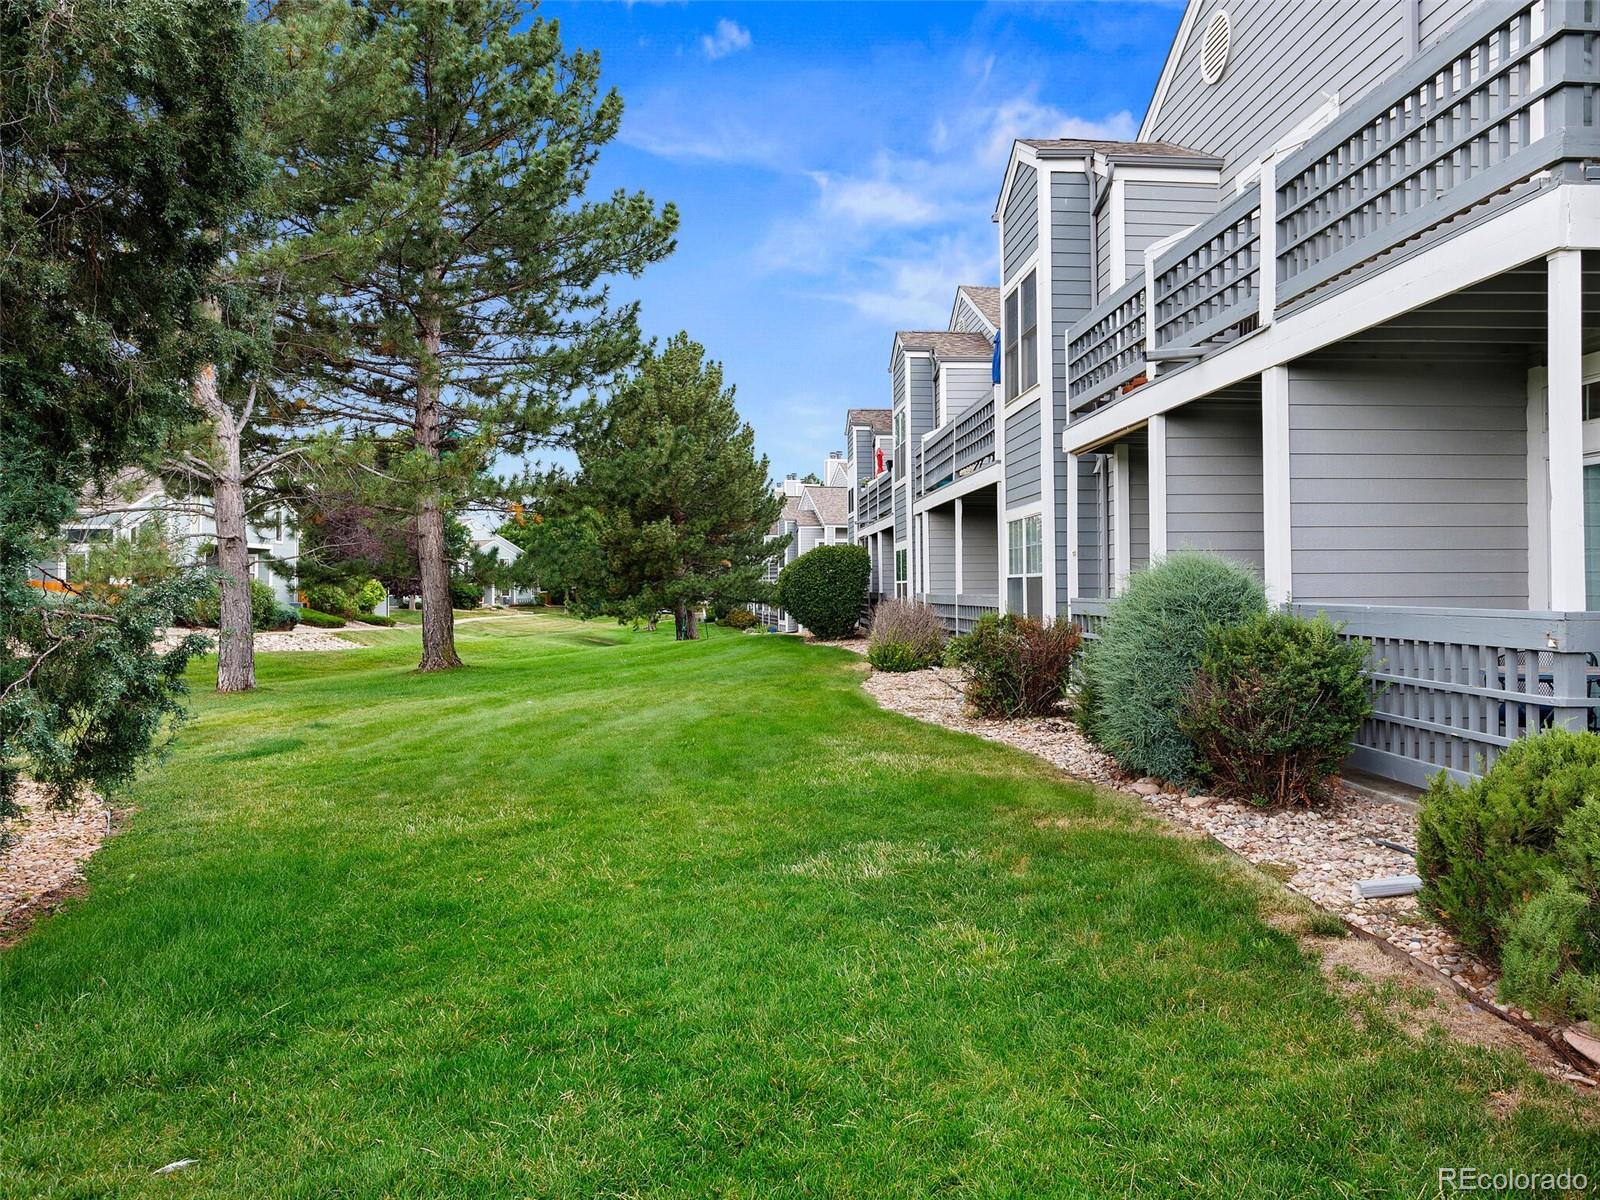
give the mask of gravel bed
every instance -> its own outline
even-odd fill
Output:
[[[337,635],[336,631],[322,629],[298,623],[292,630],[257,631],[254,636],[254,649],[259,652],[298,651],[327,651],[359,648],[356,644]],[[198,633],[209,641],[208,652],[214,651],[219,631],[203,628],[193,630],[175,629],[167,631],[156,643],[157,650],[169,649],[189,634]],[[374,625],[354,625],[349,628],[371,629],[386,628]]]
[[[1157,780],[1129,778],[1065,718],[1031,718],[1004,722],[977,717],[966,707],[958,669],[938,668],[902,674],[873,672],[862,686],[886,708],[921,720],[973,734],[1032,753],[1078,779],[1134,794],[1169,823],[1203,833],[1284,881],[1287,886],[1356,927],[1388,943],[1424,967],[1444,973],[1478,1003],[1552,1034],[1556,1031],[1523,1010],[1496,1000],[1497,973],[1455,941],[1452,935],[1422,910],[1415,896],[1358,900],[1352,887],[1358,879],[1417,873],[1414,858],[1375,844],[1376,837],[1411,847],[1416,845],[1416,814],[1402,807],[1360,799],[1335,782],[1329,801],[1313,810],[1266,810],[1175,790]]]
[[[91,795],[69,810],[49,807],[43,790],[25,780],[20,786],[18,799],[22,814],[6,824],[14,842],[0,853],[0,944],[6,943],[37,914],[36,910],[69,893],[81,877],[81,864],[99,847],[107,834],[108,810],[99,798]]]

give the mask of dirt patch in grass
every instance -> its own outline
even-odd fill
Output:
[[[1317,957],[1322,973],[1336,992],[1364,1005],[1375,1005],[1409,1035],[1421,1038],[1435,1025],[1459,1040],[1478,1046],[1522,1049],[1527,1039],[1509,1024],[1471,1004],[1442,981],[1437,981],[1393,958],[1362,937],[1327,938],[1306,936],[1301,943]],[[1566,1068],[1547,1047],[1532,1043],[1526,1047],[1527,1057],[1548,1074],[1561,1075]]]

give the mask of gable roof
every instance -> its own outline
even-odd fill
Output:
[[[1164,142],[1064,139],[1018,139],[1020,143],[1046,156],[1096,154],[1117,158],[1155,158],[1214,159],[1212,155],[1186,147]]]
[[[783,506],[778,521],[773,528],[772,533],[782,533],[782,522],[791,521],[802,527],[816,527],[820,525],[815,514],[806,506],[803,492],[799,495],[784,495]]]
[[[821,525],[833,526],[846,525],[849,519],[848,488],[837,486],[805,485],[804,494]]]
[[[929,351],[942,359],[991,359],[993,352],[993,344],[990,336],[972,332],[948,331],[898,331],[895,336],[896,344],[904,351]]]
[[[1001,289],[997,287],[968,285],[960,285],[957,290],[960,297],[964,297],[993,330],[998,330],[1001,318]]]
[[[1174,164],[1221,167],[1222,160],[1214,155],[1172,143],[1069,138],[1033,139],[1022,138],[1013,142],[991,221],[998,222],[1019,167],[1025,165],[1037,171],[1040,159],[1104,157],[1110,160],[1132,162],[1158,160],[1169,165]]]
[[[892,429],[892,408],[852,408],[847,411],[846,429],[866,427],[876,434],[889,434]]]
[[[1165,100],[1183,52],[1190,40],[1201,4],[1199,0],[1187,0],[1184,14],[1176,31],[1155,88],[1138,132],[1141,138],[1147,134]]]

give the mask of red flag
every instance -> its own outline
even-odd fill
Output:
[[[882,447],[875,448],[875,474],[881,474],[884,469],[884,455]]]

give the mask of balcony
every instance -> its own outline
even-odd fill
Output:
[[[893,515],[893,484],[894,474],[892,470],[885,470],[858,486],[856,524],[858,530],[868,528]]]
[[[1531,0],[1513,5],[1487,5],[1299,147],[1263,169],[1262,181],[1235,197],[1211,218],[1152,254],[1145,272],[1086,313],[1067,333],[1069,410],[1073,421],[1110,406],[1160,371],[1170,371],[1216,352],[1284,313],[1315,302],[1318,292],[1394,250],[1418,248],[1556,183],[1584,181],[1583,162],[1600,156],[1595,103],[1600,74],[1592,48],[1600,21],[1594,5],[1568,0]]]
[[[995,403],[992,397],[975,405],[962,415],[932,431],[922,442],[920,471],[916,476],[919,496],[933,492],[996,462]]]

